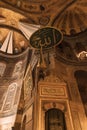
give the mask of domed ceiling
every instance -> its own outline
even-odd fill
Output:
[[[85,0],[49,0],[51,1],[45,0],[2,0],[0,2],[1,9],[0,7],[0,24],[1,28],[3,25],[4,27],[8,26],[16,29],[20,32],[20,29],[18,29],[18,22],[40,25],[41,27],[48,26],[52,26],[57,28],[63,33],[64,37],[62,43],[56,47],[56,50],[57,58],[62,60],[64,62],[72,63],[85,64],[87,60],[87,37],[86,39],[87,31],[87,1]]]
[[[73,65],[86,65],[87,67],[87,0],[38,0],[0,0],[0,52],[3,51],[3,46],[6,40],[9,44],[10,40],[14,45],[13,46],[13,54],[17,54],[21,52],[29,46],[30,46],[29,41],[29,40],[31,33],[29,35],[29,31],[33,32],[40,28],[40,27],[51,26],[56,28],[62,32],[63,34],[63,40],[59,45],[55,47],[56,59],[60,60],[66,64],[67,63]],[[22,66],[24,66],[25,62],[24,57],[23,61],[18,64],[15,63],[17,69],[17,64],[20,72],[20,74],[18,73],[16,74],[21,78],[22,75],[20,67],[20,65],[22,69],[24,74],[24,71]],[[14,74],[11,80],[11,84],[14,86],[16,84],[12,84],[12,79],[14,79],[15,81]],[[3,92],[4,94],[4,89],[7,89],[8,83],[6,87],[5,85],[5,88],[2,87]],[[3,64],[1,64],[1,68],[4,74],[3,68]],[[7,44],[6,52],[7,50],[7,53],[9,49]],[[14,63],[10,64],[13,68]],[[5,74],[7,77],[11,77],[9,75]],[[28,27],[29,24],[32,24],[30,28],[30,26]],[[7,68],[11,69],[9,66]],[[19,87],[20,85],[18,81]],[[34,26],[34,31],[33,29]],[[10,104],[9,107],[10,109]]]

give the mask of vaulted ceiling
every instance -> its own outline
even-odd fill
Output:
[[[87,1],[85,0],[58,0],[49,0],[51,1],[43,0],[10,0],[1,0],[0,3],[0,41],[2,44],[7,34],[7,30],[11,30],[14,30],[16,37],[14,35],[15,46],[17,46],[20,52],[21,49],[18,39],[22,42],[25,41],[20,30],[18,26],[19,24],[19,22],[32,24],[39,25],[42,27],[47,26],[51,26],[55,27],[60,30],[63,34],[63,41],[57,48],[56,46],[57,57],[63,61],[70,63],[75,63],[82,64],[86,62],[87,58],[87,37],[86,39],[87,31],[87,10],[86,5],[87,7]],[[28,45],[29,44],[24,45],[27,47]],[[8,28],[7,29],[6,31],[4,28]],[[20,38],[19,38],[19,34],[20,34]]]
[[[20,18],[18,14],[16,14],[16,17],[12,17],[13,12],[9,15],[7,14],[10,12],[8,11],[2,11],[0,12],[4,12],[0,14],[5,15],[5,14],[9,16],[7,19],[11,20],[11,24],[16,24],[15,22],[19,20],[26,21],[30,23],[37,24],[39,24],[43,26],[49,25],[54,26],[61,30],[62,30],[63,33],[67,35],[76,34],[86,30],[87,26],[87,22],[86,20],[87,14],[87,10],[86,5],[87,7],[87,1],[85,0],[58,0],[60,1],[54,0],[55,1],[51,0],[50,1],[44,0],[11,0],[1,0],[0,4],[2,8],[3,7],[10,9],[19,13],[24,14],[24,16],[20,16]]]
[[[41,27],[50,26],[54,27],[61,31],[63,35],[63,39],[61,43],[57,46],[55,47],[56,57],[59,60],[66,64],[77,65],[83,65],[87,66],[87,0],[38,0],[0,0],[0,54],[3,50],[2,46],[4,45],[5,41],[9,42],[7,41],[13,42],[13,52],[10,56],[24,52],[28,46],[30,47],[29,41],[29,37],[27,34],[32,35],[29,32],[34,27],[35,31]],[[77,75],[81,74],[79,75],[83,74],[79,72],[79,74],[77,73],[76,77],[79,85],[83,79],[83,78]],[[9,63],[11,67],[8,67],[8,73],[10,72],[9,69],[13,69],[12,68],[15,63],[10,64],[10,60],[12,62],[11,58],[8,63]],[[7,90],[6,86],[5,89],[2,84],[4,83],[0,84],[2,85],[3,91],[0,90],[1,95],[0,97],[2,97],[2,92],[3,94],[6,88]],[[24,59],[19,58],[24,61],[18,65],[22,67],[23,67],[25,63]],[[21,77],[21,69],[19,69],[20,73],[20,76],[18,72],[17,75],[16,79],[18,79],[18,77]],[[28,29],[28,24],[32,24],[30,29],[30,25]],[[12,78],[8,76],[10,75],[7,75],[6,79],[3,82],[5,81],[6,82],[7,77]],[[6,49],[7,53],[9,50],[7,47]],[[83,83],[86,84],[86,78]],[[87,75],[87,71],[86,74],[84,75]],[[11,83],[12,81],[12,79],[11,79]],[[82,83],[81,86],[82,88]],[[87,99],[86,97],[85,100]]]

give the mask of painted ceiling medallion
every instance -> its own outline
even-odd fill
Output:
[[[46,69],[47,67],[44,57],[43,51],[45,50],[45,53],[47,49],[49,52],[52,47],[53,49],[53,47],[58,45],[62,41],[63,37],[62,33],[58,30],[56,28],[50,27],[45,27],[43,28],[42,28],[36,31],[31,35],[30,40],[30,44],[34,49],[39,50],[40,58],[38,61],[38,67],[41,69]]]
[[[34,33],[32,35],[30,38],[30,44],[33,48],[38,49],[40,50],[41,48],[46,50],[47,49],[51,48],[57,45],[62,41],[63,37],[62,33],[58,30],[52,27],[44,27],[46,28],[42,28],[38,30]]]

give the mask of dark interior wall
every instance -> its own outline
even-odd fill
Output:
[[[83,102],[86,114],[87,116],[87,71],[79,70],[75,72],[75,76],[78,86],[79,91],[81,96],[82,102]]]

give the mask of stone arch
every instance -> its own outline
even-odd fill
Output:
[[[44,106],[44,110],[47,111],[50,109],[54,109],[52,108],[58,109],[62,111],[65,111],[65,107],[64,104],[60,103],[51,102],[49,103],[45,103]]]

